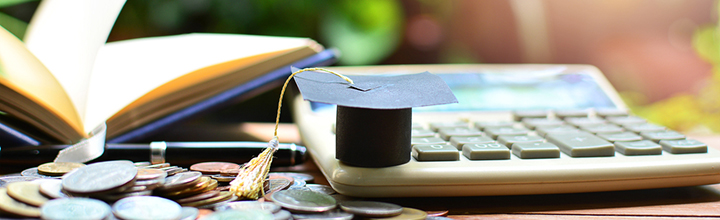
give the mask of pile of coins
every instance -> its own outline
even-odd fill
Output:
[[[240,170],[241,165],[224,162],[210,162],[194,164],[188,169],[167,164],[155,164],[119,160],[93,163],[87,165],[76,163],[49,163],[25,170],[20,174],[8,175],[0,177],[0,217],[24,217],[48,219],[180,219],[184,220],[201,219],[205,220],[222,219],[352,219],[358,217],[373,219],[444,219],[440,217],[429,216],[427,212],[388,203],[360,201],[338,194],[329,186],[312,183],[314,178],[308,174],[285,172],[271,172],[265,186],[265,196],[257,200],[242,200],[229,191],[229,183]],[[445,212],[432,215],[448,214]]]

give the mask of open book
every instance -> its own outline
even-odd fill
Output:
[[[190,107],[273,71],[318,54],[324,49],[313,40],[302,38],[275,37],[228,34],[193,34],[135,39],[104,44],[105,40],[124,1],[120,0],[104,1],[88,1],[95,5],[101,5],[105,12],[94,9],[92,22],[82,22],[83,18],[63,18],[56,12],[78,13],[67,8],[77,7],[66,1],[44,1],[34,17],[23,42],[4,29],[0,28],[0,111],[0,123],[41,143],[72,144],[86,138],[91,130],[106,122],[108,139],[127,133],[174,113]],[[58,26],[63,26],[64,32],[58,32]],[[90,7],[86,1],[82,7]],[[74,31],[72,22],[76,22]]]

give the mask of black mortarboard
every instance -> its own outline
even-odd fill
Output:
[[[411,156],[411,144],[412,108],[417,107],[453,103],[458,103],[449,86],[439,77],[427,72],[416,74],[390,75],[359,75],[347,76],[355,82],[352,84],[339,77],[329,73],[306,71],[297,74],[294,79],[304,99],[311,101],[337,105],[336,130],[336,158],[349,165],[365,167],[383,167],[403,164],[409,161]]]

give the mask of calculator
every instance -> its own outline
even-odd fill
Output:
[[[688,138],[684,135],[631,114],[613,87],[596,67],[588,65],[503,64],[419,65],[332,67],[327,69],[348,75],[377,74],[392,75],[418,73],[428,71],[441,77],[453,91],[459,103],[415,108],[412,114],[412,148],[410,161],[401,165],[379,168],[354,167],[336,160],[335,134],[336,106],[327,104],[304,101],[300,95],[294,98],[293,113],[304,143],[314,161],[333,188],[341,194],[360,197],[426,197],[548,194],[627,190],[715,184],[720,182],[720,152],[699,141]]]

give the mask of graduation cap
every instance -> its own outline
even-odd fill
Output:
[[[342,162],[350,165],[364,167],[385,167],[403,164],[409,161],[411,156],[411,142],[412,108],[417,107],[453,103],[458,102],[447,84],[439,77],[428,72],[416,74],[390,75],[358,75],[348,76],[354,83],[350,83],[339,77],[331,74],[311,71],[307,71],[296,74],[294,79],[304,99],[311,101],[337,105],[336,132],[336,158]]]

